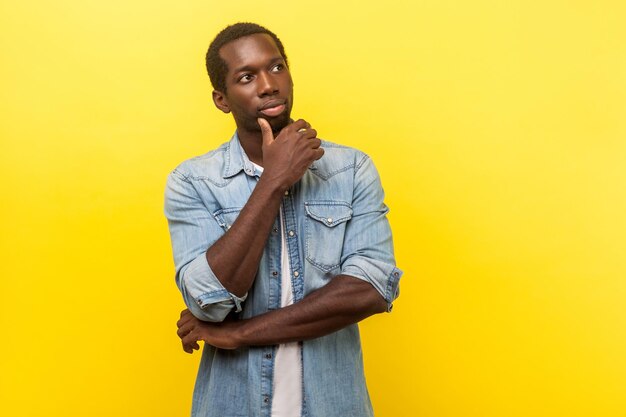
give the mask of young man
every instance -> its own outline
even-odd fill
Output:
[[[298,416],[323,417],[372,416],[372,410],[365,383],[357,322],[375,313],[391,310],[391,304],[397,296],[401,271],[395,267],[391,234],[378,173],[368,156],[356,150],[317,139],[317,132],[305,120],[292,121],[293,85],[283,45],[274,33],[256,24],[238,23],[220,31],[207,52],[207,67],[213,87],[213,102],[223,113],[232,113],[238,128],[230,141],[205,155],[185,161],[169,175],[165,198],[165,211],[169,225],[176,269],[176,281],[187,307],[177,324],[185,352],[192,353],[200,340],[205,342],[193,398],[193,417],[287,417]]]

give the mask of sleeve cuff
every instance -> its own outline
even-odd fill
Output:
[[[381,295],[387,303],[387,311],[390,312],[393,307],[393,302],[399,295],[399,281],[404,272],[394,266],[383,262],[372,260],[365,262],[358,262],[356,260],[348,264],[344,264],[340,273],[361,279],[370,283]]]
[[[187,304],[194,303],[198,308],[204,312],[204,320],[219,321],[223,320],[230,311],[240,312],[242,309],[242,304],[247,297],[247,293],[240,297],[233,294],[226,290],[209,266],[204,253],[192,261],[181,274],[182,278],[181,284],[184,288],[183,294],[187,295],[186,300]],[[197,312],[197,308],[192,310]],[[210,310],[216,310],[214,313]]]
[[[247,297],[247,293],[242,297],[238,297],[224,289],[220,290],[202,294],[195,299],[196,302],[201,309],[204,309],[211,305],[219,303],[229,302],[230,300],[234,304],[235,312],[240,312],[242,309],[242,304]]]

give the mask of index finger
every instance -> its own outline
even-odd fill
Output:
[[[302,129],[308,129],[312,126],[308,122],[302,119],[300,119],[296,121],[289,126],[292,129],[296,131],[298,131]]]

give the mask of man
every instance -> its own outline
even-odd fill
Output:
[[[283,45],[274,33],[256,24],[238,23],[220,31],[207,52],[207,68],[214,88],[213,101],[220,111],[232,113],[238,129],[230,141],[205,155],[185,161],[170,174],[166,188],[165,211],[169,225],[176,269],[176,281],[187,306],[177,324],[185,352],[192,353],[202,339],[205,343],[193,397],[192,416],[205,417],[299,416],[320,417],[372,416],[372,410],[365,383],[357,322],[371,315],[390,310],[392,301],[397,297],[401,271],[395,267],[390,229],[378,174],[368,156],[356,150],[319,140],[315,129],[305,120],[292,121],[293,85]]]

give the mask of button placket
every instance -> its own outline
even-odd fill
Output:
[[[302,242],[300,240],[301,232],[298,228],[295,205],[304,203],[301,200],[299,203],[292,190],[288,190],[283,199],[283,205],[285,217],[285,223],[287,239],[287,244],[290,261],[291,271],[291,275],[294,303],[302,299],[304,291],[303,281],[300,277],[302,272],[302,267],[299,254],[300,252],[299,247]]]

